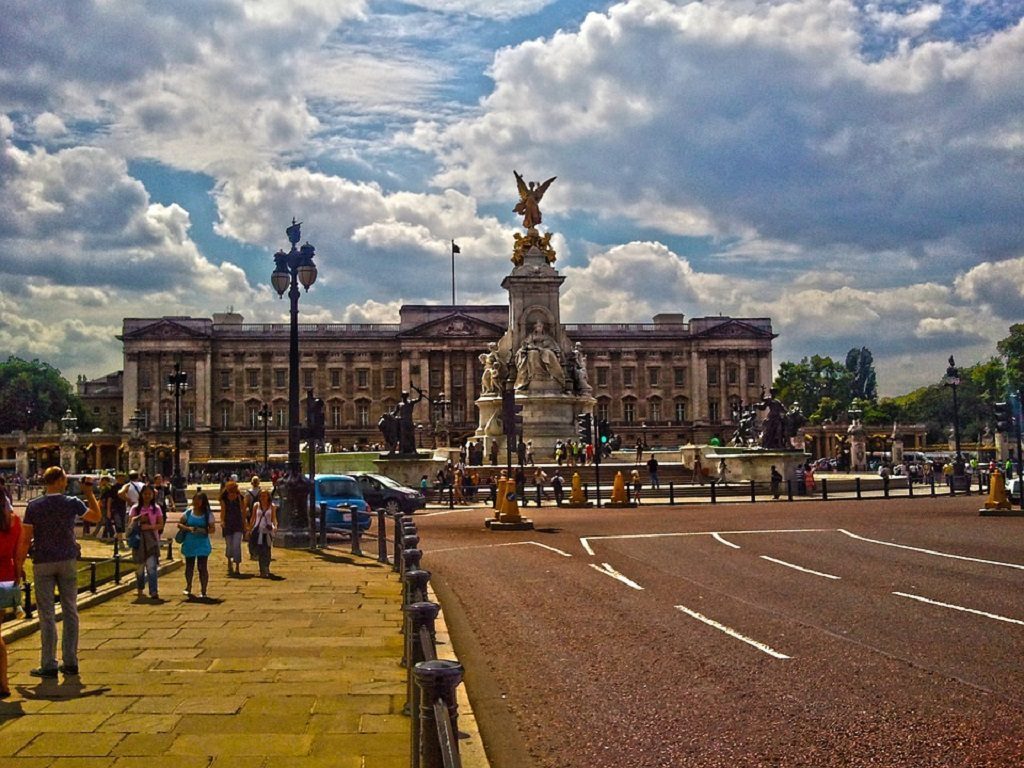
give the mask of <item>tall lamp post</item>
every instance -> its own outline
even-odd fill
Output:
[[[264,458],[263,473],[269,476],[269,452],[268,435],[269,425],[272,414],[272,410],[268,404],[264,402],[259,410],[257,414],[260,419],[263,426],[263,436]]]
[[[284,483],[284,495],[286,503],[282,505],[280,525],[282,530],[299,532],[305,530],[305,517],[308,483],[302,472],[299,446],[301,433],[299,391],[298,303],[300,297],[299,282],[306,291],[316,282],[317,269],[314,263],[315,249],[308,241],[298,248],[301,223],[293,219],[292,225],[286,228],[286,233],[291,246],[289,252],[279,251],[274,254],[275,267],[271,277],[272,285],[281,298],[287,289],[290,305],[289,386],[288,431],[288,467]]]
[[[950,387],[952,391],[953,409],[953,421],[955,452],[953,464],[953,489],[960,487],[964,473],[964,463],[962,455],[958,406],[957,389],[961,382],[959,371],[955,364],[954,356],[950,354],[949,363],[943,381],[944,386]]]
[[[174,424],[174,444],[173,467],[171,484],[175,502],[182,503],[186,501],[184,490],[185,483],[180,470],[181,427],[180,422],[180,402],[183,392],[188,389],[188,373],[181,370],[181,362],[180,357],[175,360],[173,372],[167,376],[167,390],[173,394],[175,407]]]

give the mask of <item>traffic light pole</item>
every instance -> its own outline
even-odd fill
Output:
[[[601,455],[603,452],[603,446],[600,442],[600,437],[598,437],[597,444],[594,451],[595,473],[595,487],[596,506],[601,509],[600,480],[600,473]]]

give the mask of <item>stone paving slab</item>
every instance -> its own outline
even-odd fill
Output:
[[[406,694],[405,670],[398,663],[402,654],[400,582],[390,567],[335,551],[323,558],[308,552],[278,549],[273,566],[280,579],[228,578],[217,555],[211,560],[210,602],[188,601],[181,594],[184,582],[181,570],[162,574],[159,587],[164,602],[136,599],[133,588],[81,609],[80,677],[40,681],[27,673],[38,664],[38,632],[9,641],[13,697],[0,702],[0,763],[5,768],[104,768],[220,766],[265,768],[281,765],[300,768],[405,768],[409,763],[409,720],[401,714]],[[462,696],[460,728],[475,744],[463,750],[465,768],[487,766],[466,698]],[[253,572],[256,564],[245,562],[242,569]]]

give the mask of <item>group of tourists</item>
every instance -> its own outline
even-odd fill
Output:
[[[78,651],[77,570],[81,548],[76,536],[76,525],[96,526],[94,536],[106,535],[108,524],[114,532],[112,540],[125,543],[132,551],[138,599],[148,590],[149,598],[159,601],[159,564],[161,544],[169,512],[175,511],[173,497],[158,475],[151,480],[133,471],[119,487],[107,476],[96,489],[94,479],[88,476],[81,481],[82,498],[66,495],[68,478],[62,467],[52,466],[42,473],[44,494],[27,502],[23,520],[16,515],[6,485],[0,477],[0,627],[7,616],[20,610],[24,593],[25,565],[31,551],[33,584],[41,638],[41,664],[30,673],[41,678],[78,675]],[[259,477],[253,477],[250,488],[243,492],[234,479],[226,482],[219,495],[219,519],[215,520],[208,494],[199,489],[180,517],[175,538],[185,561],[185,597],[194,600],[193,581],[198,571],[200,599],[208,599],[209,573],[208,561],[213,552],[212,538],[219,525],[224,539],[228,576],[241,575],[242,541],[248,539],[250,558],[258,562],[259,576],[269,578],[274,534],[278,527],[277,508],[269,488],[262,488]],[[0,634],[0,700],[10,695],[7,651]],[[56,595],[62,607],[60,663],[57,656]]]

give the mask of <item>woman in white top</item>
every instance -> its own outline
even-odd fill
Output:
[[[273,536],[278,524],[276,512],[277,506],[273,503],[270,492],[264,488],[259,493],[257,502],[253,505],[251,518],[252,522],[251,539],[255,541],[260,577],[271,577],[270,567]]]

